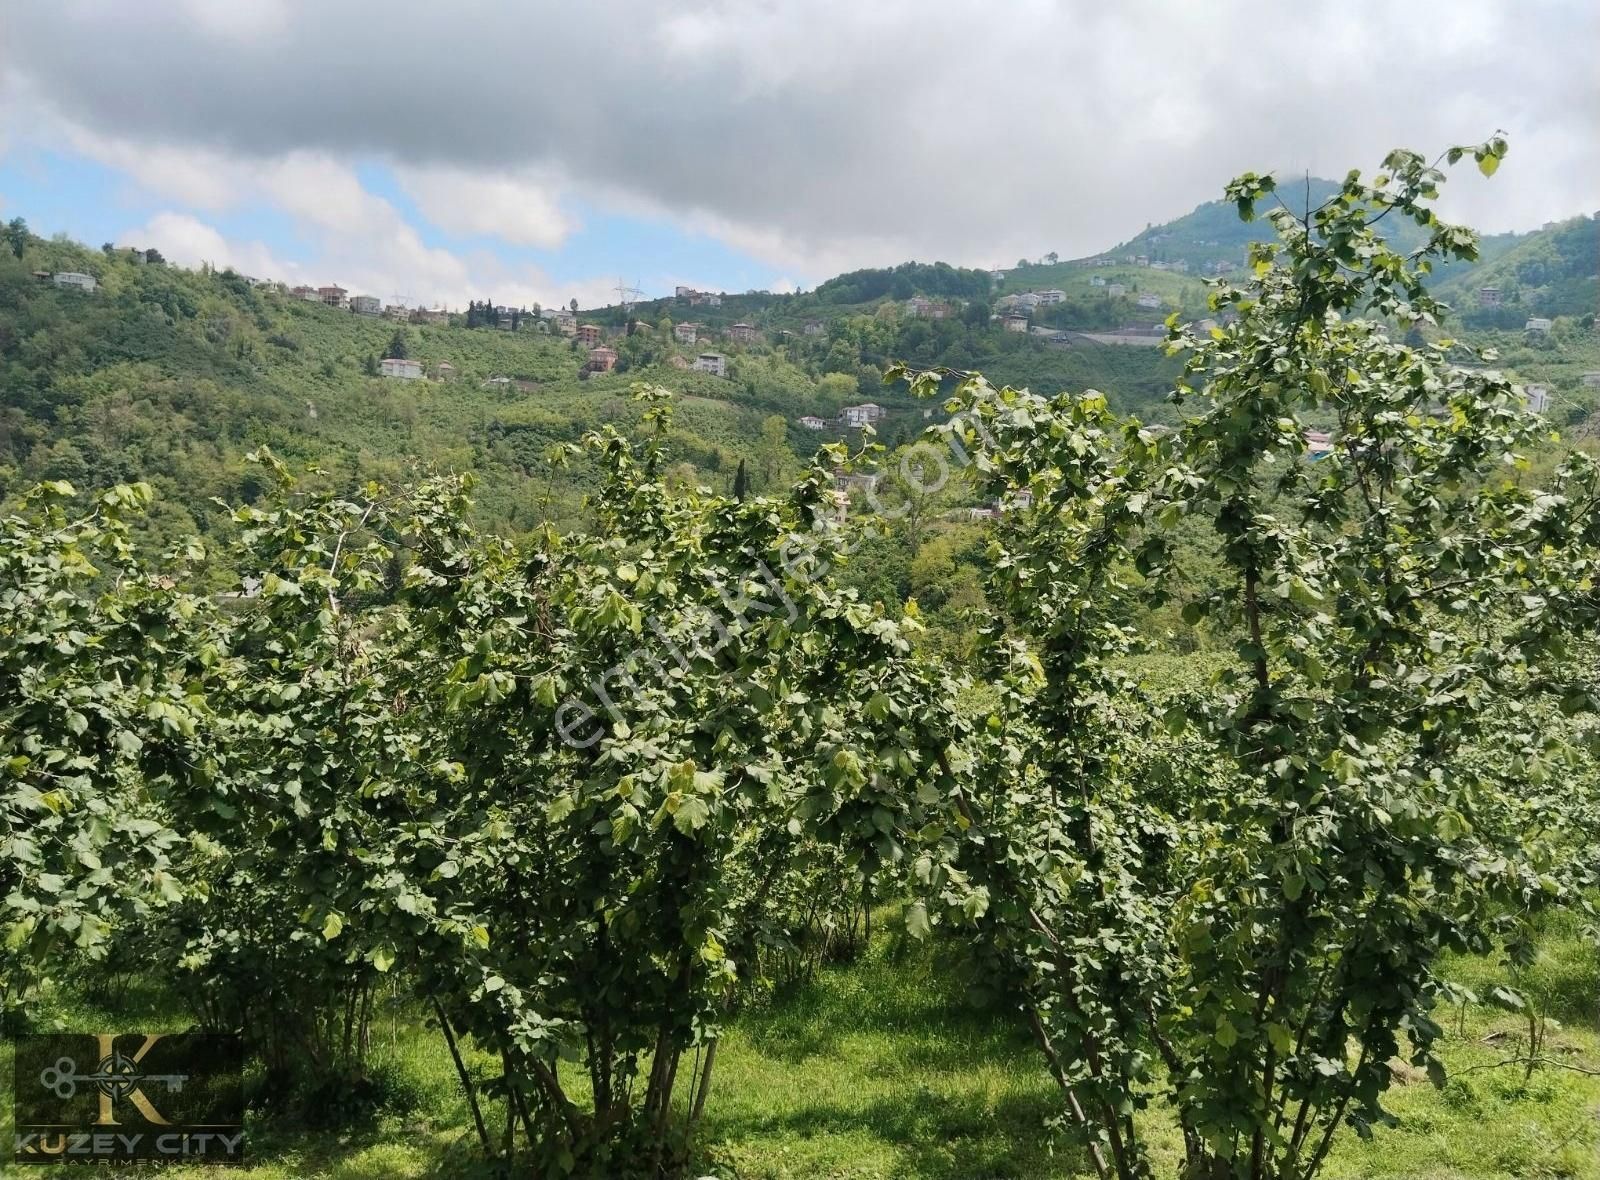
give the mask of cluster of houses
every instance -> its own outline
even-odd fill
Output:
[[[691,306],[703,305],[713,307],[720,307],[722,302],[722,294],[700,291],[691,287],[680,285],[675,287],[675,298],[686,302]]]
[[[353,296],[344,288],[335,284],[321,286],[272,284],[247,276],[242,277],[253,286],[273,286],[288,297],[351,311],[356,314],[375,317],[381,316],[397,322],[440,324],[449,322],[449,313],[442,309],[411,308],[401,304],[384,305],[377,296],[358,294]]]
[[[874,426],[886,419],[889,411],[874,402],[842,407],[837,417],[831,420],[812,415],[803,416],[797,419],[797,424],[806,429],[819,432],[833,427],[847,429],[858,429],[868,426]]]

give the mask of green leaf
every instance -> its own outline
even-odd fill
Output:
[[[906,923],[908,932],[912,938],[920,940],[926,939],[930,933],[930,923],[925,903],[919,900],[913,902],[906,910]]]
[[[382,972],[388,972],[395,960],[395,951],[391,946],[383,945],[373,949],[370,954],[370,960],[377,971]]]
[[[326,916],[322,928],[322,932],[325,940],[330,941],[338,937],[343,929],[343,918],[336,912],[330,911]]]
[[[695,795],[684,796],[672,813],[673,824],[679,832],[688,835],[705,825],[710,815],[710,810],[705,801]]]
[[[1238,1042],[1239,1038],[1238,1031],[1225,1013],[1217,1018],[1214,1036],[1217,1043],[1225,1048],[1230,1048]]]
[[[1270,1044],[1281,1059],[1293,1053],[1293,1039],[1288,1029],[1279,1023],[1271,1022],[1266,1025],[1266,1030]]]

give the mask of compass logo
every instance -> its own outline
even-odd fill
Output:
[[[15,1056],[16,1132],[13,1155],[17,1163],[96,1163],[155,1160],[235,1164],[242,1159],[242,1047],[238,1037],[203,1034],[129,1034],[99,1033],[36,1036],[19,1039]]]

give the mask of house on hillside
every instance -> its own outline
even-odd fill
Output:
[[[697,342],[700,324],[692,322],[676,323],[673,328],[674,338],[681,343],[691,345]]]
[[[1138,307],[1152,309],[1162,307],[1162,301],[1160,297],[1152,293],[1142,293],[1137,297],[1136,302]]]
[[[330,285],[317,288],[318,300],[326,305],[337,308],[342,308],[346,305],[347,290],[337,285]]]
[[[615,368],[618,360],[618,353],[613,349],[604,345],[590,349],[585,370],[589,372],[608,372]]]
[[[316,289],[306,285],[298,285],[290,289],[289,293],[291,297],[305,301],[320,302],[320,298]]]
[[[434,375],[436,379],[442,382],[452,380],[456,374],[456,369],[452,364],[446,361],[439,361],[435,367]]]
[[[382,313],[385,318],[395,322],[405,323],[412,319],[412,310],[401,304],[391,304],[384,307]]]
[[[925,318],[937,320],[945,318],[951,311],[950,305],[944,302],[932,300],[921,297],[914,297],[906,301],[904,308],[905,314],[911,318]]]
[[[1126,285],[1120,283],[1110,283],[1107,287],[1107,294],[1114,298],[1126,296],[1127,291]]]
[[[820,336],[824,334],[825,330],[823,323],[818,320],[807,320],[803,326],[802,331],[805,336]]]
[[[835,491],[847,499],[858,493],[872,494],[876,492],[881,478],[877,473],[861,472],[848,472],[840,468],[834,468],[834,479]]]
[[[84,272],[55,272],[52,277],[55,286],[62,288],[68,288],[86,292],[92,292],[96,290],[97,282],[93,276]]]
[[[888,411],[883,407],[875,403],[864,403],[862,404],[843,407],[840,412],[839,421],[844,427],[857,429],[883,421],[888,415]]]
[[[740,322],[732,325],[727,329],[727,333],[730,338],[741,342],[748,343],[756,341],[760,335],[754,326],[747,323]]]
[[[449,324],[449,312],[443,309],[424,309],[418,308],[411,313],[411,318],[413,322],[425,324]]]
[[[1600,371],[1585,371],[1580,376],[1580,383],[1583,387],[1590,388],[1600,388]]]
[[[1530,383],[1523,386],[1524,400],[1527,408],[1535,413],[1544,413],[1549,409],[1551,402],[1551,394],[1549,385],[1538,383]]]
[[[821,431],[826,430],[829,424],[825,419],[812,415],[801,416],[797,421],[799,425],[806,429],[814,431]]]
[[[1053,305],[1062,303],[1066,297],[1065,292],[1059,289],[1048,289],[1037,293],[1040,305]]]
[[[1479,305],[1483,307],[1498,307],[1502,305],[1502,292],[1498,286],[1491,285],[1480,287],[1477,294]]]
[[[424,378],[423,370],[421,362],[416,360],[403,358],[384,358],[380,363],[381,374],[385,377],[411,380]]]
[[[1525,333],[1533,336],[1544,337],[1549,335],[1553,325],[1551,318],[1531,317],[1526,321],[1524,329]]]
[[[1091,287],[1103,288],[1107,285],[1107,281],[1104,276],[1094,275],[1089,280]]]
[[[591,347],[599,346],[601,338],[601,327],[588,323],[577,326],[576,331],[576,337],[579,343]]]
[[[693,365],[695,370],[711,374],[720,377],[727,377],[726,357],[721,354],[714,352],[703,352],[698,355]]]
[[[1009,314],[1001,317],[1001,324],[1005,331],[1020,333],[1026,333],[1029,326],[1029,318],[1023,315]]]
[[[371,316],[378,316],[381,312],[381,302],[378,297],[369,295],[355,295],[349,301],[349,307],[355,314]]]

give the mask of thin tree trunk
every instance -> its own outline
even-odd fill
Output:
[[[1110,1180],[1108,1166],[1099,1145],[1092,1140],[1093,1128],[1072,1086],[1066,1076],[1054,1046],[1035,1008],[1030,1005],[1027,1010],[1031,1028],[1045,1058],[1050,1072],[1064,1093],[1074,1118],[1090,1137],[1086,1142],[1097,1173],[1104,1180]]]
[[[494,1152],[471,1079],[460,1054],[454,1034],[441,1005],[435,996],[432,1001],[454,1064],[466,1095],[479,1139],[487,1157],[494,1158]]]
[[[710,1037],[707,1043],[703,1065],[694,1094],[689,1120],[691,1129],[701,1118],[710,1089],[712,1070],[715,1061],[718,1042],[718,1037]]]

